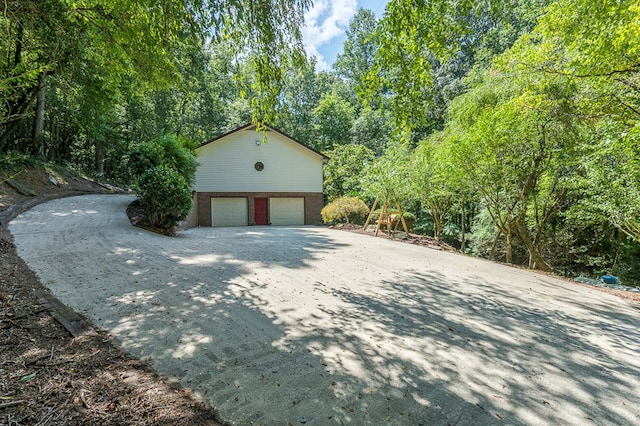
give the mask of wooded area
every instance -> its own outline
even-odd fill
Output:
[[[24,155],[59,162],[94,175],[127,183],[135,176],[127,159],[137,146],[172,134],[192,146],[258,118],[331,157],[325,169],[325,195],[328,202],[343,196],[360,197],[370,205],[376,197],[394,190],[405,209],[416,217],[416,232],[430,234],[472,254],[572,276],[615,274],[626,284],[640,285],[640,28],[640,6],[633,0],[526,0],[440,1],[392,0],[379,21],[371,11],[361,8],[352,21],[341,53],[331,71],[317,71],[314,58],[305,58],[300,31],[309,0],[234,1],[183,0],[138,2],[133,0],[19,0],[5,3],[0,20],[0,43],[4,60],[0,62],[0,150],[5,166],[24,160]]]

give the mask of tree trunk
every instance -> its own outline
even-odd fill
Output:
[[[439,215],[437,214],[433,214],[432,216],[434,223],[434,238],[439,241],[441,240],[442,232],[442,221]]]
[[[22,21],[18,21],[17,27],[16,42],[16,46],[14,54],[13,63],[14,68],[18,66],[21,62],[22,50],[23,46],[24,30],[24,25]]]
[[[428,210],[433,220],[434,224],[434,238],[440,241],[442,240],[443,229],[444,223],[451,209],[453,202],[446,200],[442,200],[438,201],[428,202]]]
[[[95,172],[97,176],[104,176],[104,168],[105,156],[103,147],[102,142],[96,141],[95,146]]]
[[[31,102],[27,102],[26,96],[23,94],[14,98],[11,97],[20,90],[20,86],[17,82],[11,83],[11,89],[4,95],[9,95],[10,100],[6,101],[6,106],[2,120],[4,126],[4,130],[0,136],[0,152],[2,152],[9,139],[17,129],[23,115],[28,108]],[[10,52],[7,57],[8,68],[12,68],[11,74],[20,64],[22,60],[22,56],[24,33],[24,24],[19,20],[17,24],[15,50],[12,59]],[[33,96],[29,99],[33,100]]]
[[[502,233],[501,231],[498,231],[494,239],[489,255],[489,259],[493,261],[495,261],[496,257],[496,252],[499,238]]]
[[[32,139],[32,144],[33,154],[38,157],[44,159],[45,155],[44,146],[44,134],[45,112],[46,79],[46,71],[43,71],[39,77],[36,100],[36,108],[33,126]]]
[[[34,91],[29,99],[25,100],[21,106],[17,114],[16,114],[3,124],[5,125],[4,131],[0,135],[0,151],[1,153],[5,146],[18,128],[24,118],[24,116],[37,97],[37,93],[38,92]]]
[[[548,265],[537,248],[533,247],[530,250],[528,246],[527,249],[529,252],[529,259],[530,269],[534,269],[543,271],[547,272],[551,272],[552,270],[551,266]]]
[[[512,239],[511,230],[509,229],[505,234],[505,251],[506,263],[510,264],[513,263],[512,244]]]
[[[517,223],[517,231],[529,254],[529,268],[550,272],[553,269],[547,264],[543,258],[539,248],[533,242],[530,235],[523,217],[519,217]]]
[[[461,204],[461,233],[460,238],[461,244],[460,248],[461,252],[464,252],[465,248],[466,240],[465,218],[465,204],[463,201]]]

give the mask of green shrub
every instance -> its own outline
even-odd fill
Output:
[[[157,166],[144,172],[138,181],[140,202],[145,208],[148,224],[172,234],[179,221],[186,218],[192,206],[192,201],[190,185],[184,177],[171,167],[163,166]]]
[[[179,172],[185,178],[189,184],[193,182],[197,164],[194,151],[187,141],[172,135],[164,135],[162,137],[136,145],[129,153],[129,167],[134,177],[139,177],[147,170],[161,165],[168,166]]]
[[[342,222],[359,224],[363,224],[369,212],[367,205],[360,199],[355,197],[354,197],[342,197],[333,201],[322,209],[321,214],[325,223],[334,222]]]
[[[163,151],[160,145],[152,142],[144,142],[135,146],[129,153],[129,169],[134,177],[139,177],[147,170],[162,165]]]
[[[12,171],[19,170],[26,167],[31,167],[44,164],[42,160],[34,156],[16,151],[10,151],[0,156],[0,172],[5,170]]]

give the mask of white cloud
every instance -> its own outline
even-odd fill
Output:
[[[316,56],[318,60],[317,68],[321,69],[327,69],[328,67],[326,60],[319,52],[320,47],[344,36],[350,20],[355,15],[357,8],[357,0],[315,0],[313,6],[305,15],[305,26],[303,29],[303,37],[307,52],[311,56]]]
[[[305,48],[308,56],[316,58],[316,70],[328,70],[330,67],[323,55],[318,52],[317,47],[313,45],[306,44]]]

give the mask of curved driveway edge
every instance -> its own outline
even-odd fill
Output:
[[[37,206],[9,223],[19,254],[59,299],[117,337],[127,351],[148,361],[160,373],[195,391],[217,409],[222,420],[235,424],[395,424],[399,425],[576,424],[639,424],[640,416],[640,312],[619,298],[552,278],[472,258],[348,232],[312,227],[194,228],[173,239],[131,227],[124,211],[133,198],[119,195],[92,195],[56,200]]]

